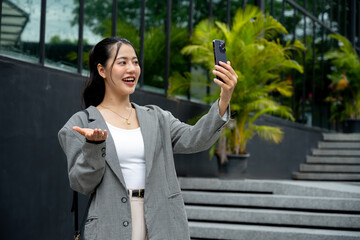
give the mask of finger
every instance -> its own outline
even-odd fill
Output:
[[[91,131],[87,131],[84,136],[89,140],[94,140],[95,139],[94,134],[95,134],[95,130]]]
[[[213,74],[219,77],[226,83],[229,81],[228,78],[228,76],[227,76],[221,72],[216,70],[213,70]]]
[[[229,62],[228,60],[227,64],[223,62],[219,61],[219,63],[222,67],[226,69],[232,74],[237,77],[237,73],[236,75],[235,71],[231,66],[230,60]]]
[[[233,75],[237,78],[238,78],[238,76],[233,68],[232,66],[231,68],[231,62],[229,61],[228,60],[227,64],[223,62],[220,61],[219,64],[220,62],[221,66],[227,70]]]
[[[213,81],[222,88],[223,88],[227,85],[225,83],[220,80],[216,78],[214,78]]]
[[[237,79],[238,77],[238,75],[237,75],[235,70],[231,67],[232,71],[233,69],[233,75],[234,73]],[[230,67],[231,66],[231,62],[229,61],[227,61],[227,63]]]
[[[223,67],[219,67],[218,66],[219,70],[218,72],[217,70],[213,71],[214,74],[222,79],[225,83],[231,87],[235,86],[237,83],[237,77],[226,70],[222,69],[221,68]]]
[[[235,78],[235,75],[229,70],[224,67],[215,65],[215,69],[218,71],[219,71],[228,76],[228,78],[232,78],[234,76]]]
[[[72,129],[85,136],[86,132],[85,130],[77,126],[74,126]]]
[[[227,84],[234,85],[238,84],[237,83],[237,81],[238,77],[236,73],[232,71],[233,72],[230,72],[226,69],[222,67],[218,66],[214,68],[217,68],[215,69],[221,72],[227,76],[228,78]]]
[[[101,129],[96,129],[94,135],[95,139],[99,141],[106,140],[107,136],[107,132],[106,130],[102,131]]]
[[[94,134],[95,139],[101,139],[102,137],[102,130],[100,129],[95,129]]]
[[[103,139],[106,140],[107,138],[107,134],[108,136],[107,130],[104,130],[104,132]]]
[[[98,129],[98,138],[99,140],[103,140],[104,138],[104,134],[102,130],[100,129]]]
[[[98,130],[99,129],[95,128],[92,133],[89,137],[90,137],[94,140],[97,140],[98,136]]]

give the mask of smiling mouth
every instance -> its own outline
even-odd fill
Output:
[[[130,77],[122,79],[122,81],[127,82],[135,82],[135,78],[133,77]]]

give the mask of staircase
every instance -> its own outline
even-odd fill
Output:
[[[300,172],[293,172],[293,179],[300,180],[312,180],[335,181],[360,181],[360,134],[347,134],[333,133],[331,134],[323,134],[325,140],[318,143],[318,149],[313,149],[312,156],[307,156],[306,163],[300,165]]]
[[[360,239],[360,185],[352,183],[299,181],[239,180],[229,180],[194,178],[179,178],[190,226],[191,239],[216,239],[259,240],[333,240],[337,239],[341,240]]]

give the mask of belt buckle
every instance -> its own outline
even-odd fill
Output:
[[[141,189],[131,189],[133,190],[128,190],[129,194],[131,193],[132,198],[133,197],[137,197],[141,198],[144,197],[143,194],[144,192],[143,191],[145,190]]]

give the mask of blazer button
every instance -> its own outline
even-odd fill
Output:
[[[130,224],[129,223],[128,221],[124,221],[123,224],[124,227],[126,227]]]
[[[101,150],[103,153],[106,152],[106,148],[104,146]]]
[[[102,157],[105,157],[106,155],[106,153],[102,153]]]
[[[124,197],[120,200],[124,203],[128,202],[127,201],[127,198],[125,197]]]

